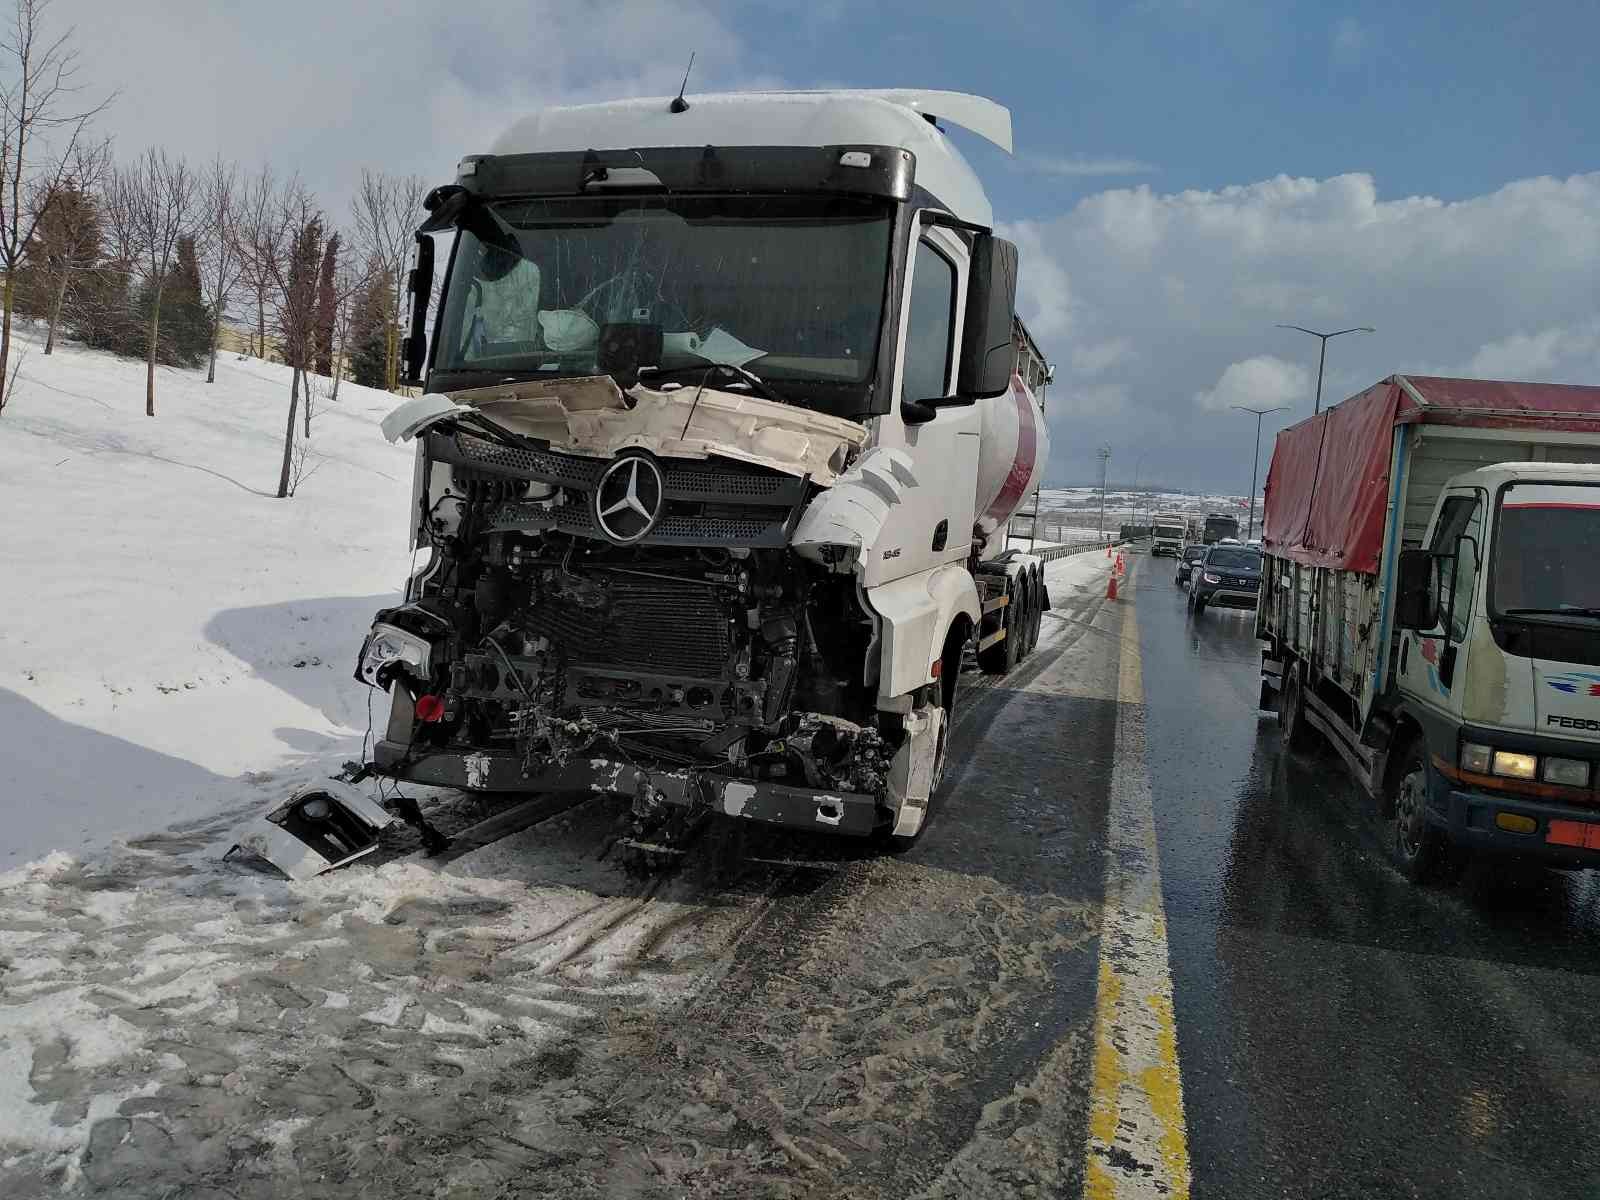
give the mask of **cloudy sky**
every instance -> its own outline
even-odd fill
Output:
[[[52,23],[76,26],[85,83],[121,89],[105,125],[128,154],[148,145],[299,171],[338,216],[362,165],[447,179],[461,154],[483,149],[512,117],[540,104],[674,92],[691,49],[698,54],[692,87],[930,86],[985,93],[1014,111],[1016,158],[956,134],[991,188],[998,218],[1023,249],[1022,310],[1059,369],[1051,395],[1054,483],[1093,478],[1095,446],[1111,444],[1113,478],[1242,490],[1248,483],[1253,422],[1230,405],[1291,406],[1265,427],[1310,413],[1317,342],[1273,323],[1378,328],[1331,343],[1324,398],[1338,399],[1395,370],[1600,383],[1600,71],[1600,6],[1588,0],[1295,3],[1278,0],[989,0],[985,4],[676,0],[388,0],[381,6],[286,0],[267,5],[223,0],[53,0]]]

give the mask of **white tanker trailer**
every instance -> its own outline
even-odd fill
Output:
[[[386,435],[417,442],[411,532],[428,561],[408,582],[404,604],[379,613],[359,658],[357,677],[392,694],[391,714],[368,769],[391,777],[484,791],[601,790],[630,794],[642,828],[671,815],[709,813],[844,834],[915,838],[940,780],[963,655],[972,648],[985,671],[1006,672],[1032,650],[1048,600],[1039,558],[1004,551],[1007,520],[1035,487],[1049,448],[1039,397],[1049,371],[1013,317],[1017,250],[994,235],[986,193],[937,122],[958,123],[1010,151],[1010,113],[987,99],[947,92],[857,91],[709,96],[554,108],[517,123],[487,154],[462,159],[456,183],[433,191],[418,242],[406,371],[426,389],[385,421]],[[435,237],[451,240],[437,317],[428,327]]]

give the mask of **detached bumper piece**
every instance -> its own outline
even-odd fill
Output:
[[[227,853],[244,849],[271,863],[291,879],[302,881],[357,860],[378,848],[380,833],[397,819],[355,787],[334,779],[297,792],[290,800],[266,816]]]
[[[879,820],[877,800],[869,794],[823,791],[680,770],[652,771],[601,758],[575,757],[564,766],[533,777],[524,777],[520,758],[514,754],[406,752],[404,745],[381,740],[375,750],[374,772],[421,783],[492,792],[589,792],[632,796],[637,811],[665,805],[790,828],[856,836],[871,835]]]

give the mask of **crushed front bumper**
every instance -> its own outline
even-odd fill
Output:
[[[376,744],[373,766],[375,774],[426,784],[489,792],[589,792],[632,796],[636,806],[668,805],[796,829],[860,836],[872,834],[880,819],[877,801],[872,795],[794,787],[768,782],[742,780],[690,770],[652,770],[605,758],[574,755],[565,765],[534,776],[524,776],[521,758],[511,753],[409,751],[405,745],[385,740]]]

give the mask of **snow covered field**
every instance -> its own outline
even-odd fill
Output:
[[[0,504],[7,515],[0,593],[0,784],[7,815],[0,870],[60,849],[80,856],[115,839],[228,808],[257,808],[298,779],[326,773],[357,749],[367,721],[366,692],[349,674],[371,614],[401,587],[409,562],[401,518],[410,490],[410,449],[387,445],[376,424],[392,405],[389,395],[348,384],[314,413],[308,473],[294,498],[275,499],[288,397],[287,367],[222,355],[214,385],[198,371],[159,369],[156,419],[143,415],[144,365],[66,344],[47,359],[25,331],[26,356],[14,399],[0,416]]]

